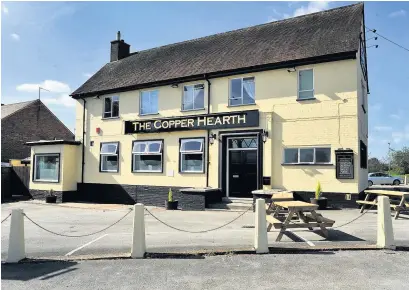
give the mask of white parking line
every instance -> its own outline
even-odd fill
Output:
[[[287,229],[287,231],[291,232],[293,234],[305,242],[310,246],[315,246],[315,244],[308,240],[298,235],[293,231]]]
[[[109,234],[105,234],[105,235],[99,237],[79,247],[73,250],[66,254],[65,255],[65,256],[69,256],[76,252],[77,251],[89,245],[98,240],[99,240],[108,235]]]

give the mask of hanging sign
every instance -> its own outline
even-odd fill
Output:
[[[205,114],[188,116],[184,116],[160,119],[129,121],[125,121],[125,134],[151,133],[175,131],[194,130],[219,129],[249,127],[259,127],[259,110],[249,110],[247,111],[229,112],[223,113]]]
[[[336,157],[336,178],[339,179],[354,179],[354,158],[353,151],[351,150],[337,150],[335,151]]]

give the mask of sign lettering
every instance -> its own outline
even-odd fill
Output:
[[[248,110],[250,111],[245,111],[200,115],[184,116],[171,118],[147,120],[125,121],[125,134],[150,133],[189,130],[223,129],[226,128],[253,127],[259,127],[259,110]]]

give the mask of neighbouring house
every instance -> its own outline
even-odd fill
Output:
[[[30,156],[30,147],[25,144],[29,141],[46,140],[57,138],[60,139],[74,140],[74,134],[38,99],[30,101],[10,104],[1,104],[1,162],[10,162],[12,160],[12,164],[17,164],[19,160],[25,159]]]
[[[364,5],[360,3],[330,10],[268,23],[131,53],[129,45],[119,35],[111,44],[110,61],[81,86],[70,95],[76,100],[76,139],[82,143],[62,140],[31,142],[31,158],[35,164],[46,158],[53,165],[52,170],[32,167],[33,179],[30,184],[32,195],[43,196],[45,189],[53,188],[63,199],[111,203],[136,203],[163,206],[170,187],[183,209],[202,209],[208,200],[205,192],[193,194],[182,189],[193,187],[207,187],[215,189],[221,197],[249,198],[253,189],[280,188],[290,190],[307,200],[313,196],[317,181],[321,183],[323,193],[332,204],[349,202],[353,204],[359,193],[367,187],[368,85],[365,39]]]

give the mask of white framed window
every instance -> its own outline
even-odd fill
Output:
[[[153,90],[151,91],[142,91],[140,95],[140,115],[158,114],[158,90]]]
[[[100,172],[118,172],[119,170],[119,142],[110,142],[108,143],[101,143],[100,152]]]
[[[298,99],[310,99],[314,98],[314,73],[313,69],[304,69],[298,71]]]
[[[195,138],[193,139],[180,139],[180,172],[204,173],[204,138]]]
[[[105,97],[104,100],[104,107],[103,118],[115,118],[119,117],[119,96],[112,96],[108,97]]]
[[[204,109],[204,85],[202,84],[197,84],[195,85],[190,85],[184,86],[183,91],[182,105],[182,109],[183,111],[194,110]]]
[[[241,78],[231,79],[230,82],[229,105],[234,106],[250,104],[255,104],[255,77],[247,77],[245,78]]]
[[[327,164],[331,163],[331,147],[304,147],[302,148],[284,148],[284,154],[283,163],[286,164]]]
[[[132,166],[132,172],[163,172],[163,140],[150,140],[148,141],[134,141],[132,148],[132,159],[133,157]]]
[[[34,173],[33,180],[39,182],[50,182],[57,183],[59,182],[60,160],[60,153],[55,153],[51,154],[34,154]]]

